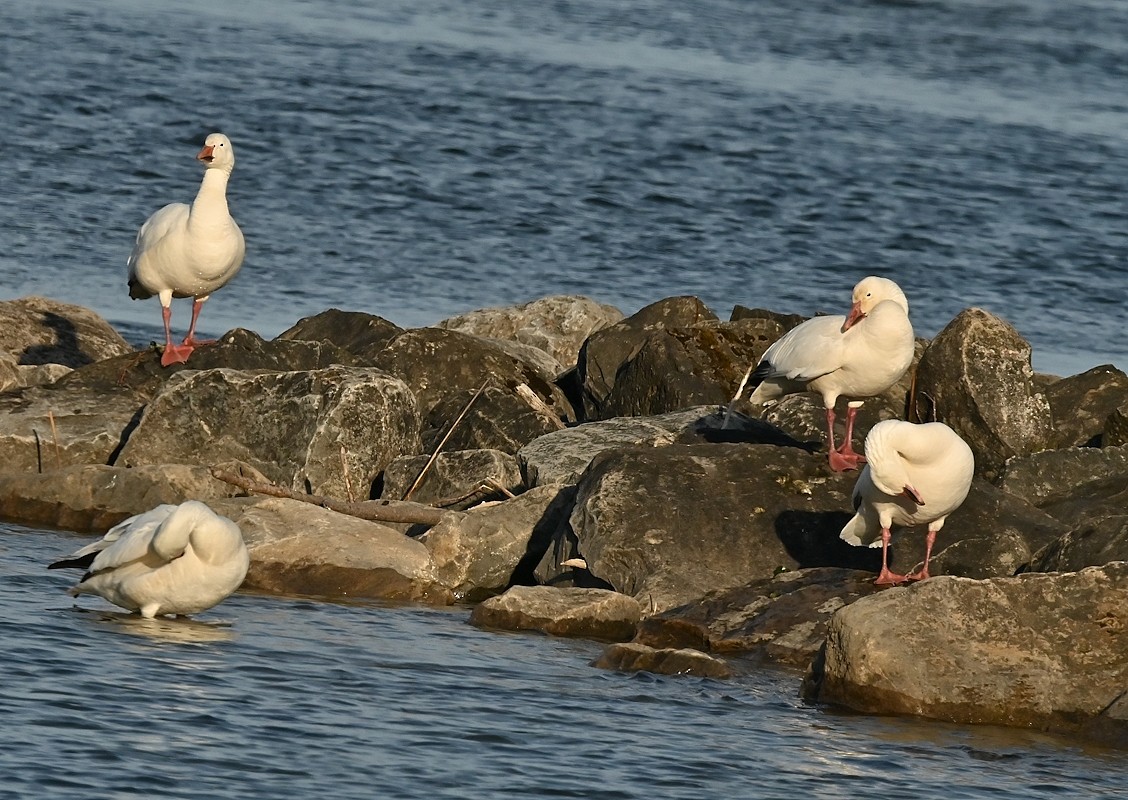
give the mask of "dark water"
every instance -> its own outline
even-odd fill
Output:
[[[193,621],[147,621],[117,613],[98,599],[82,598],[80,611],[64,593],[69,577],[42,566],[80,541],[73,535],[0,525],[0,631],[4,644],[0,704],[7,736],[0,752],[0,798],[455,798],[570,797],[595,799],[793,797],[1042,798],[1123,797],[1128,776],[1124,755],[1022,731],[843,715],[805,706],[796,697],[797,675],[769,672],[727,681],[610,673],[588,666],[600,649],[593,643],[478,631],[467,624],[468,610],[333,604],[239,594]]]
[[[1128,176],[1128,4],[1107,0],[923,1],[581,0],[544,3],[515,0],[182,0],[157,4],[131,0],[1,3],[6,181],[0,200],[0,298],[38,293],[91,306],[137,339],[159,330],[157,303],[128,301],[122,266],[138,226],[157,206],[193,196],[200,174],[193,157],[207,131],[220,128],[233,138],[239,156],[230,197],[249,244],[244,272],[211,301],[201,320],[212,334],[243,325],[270,338],[300,318],[332,306],[378,313],[402,325],[429,324],[454,313],[558,293],[583,293],[630,311],[675,293],[698,295],[725,317],[735,302],[796,312],[841,311],[855,280],[871,272],[891,276],[906,287],[918,332],[931,336],[967,305],[983,306],[1011,321],[1034,345],[1037,368],[1068,374],[1106,361],[1128,366],[1124,336],[1128,231],[1123,192]],[[173,323],[187,323],[187,301],[177,304]]]
[[[239,325],[272,337],[299,318],[333,306],[377,313],[403,325],[429,324],[459,311],[580,292],[631,312],[663,296],[697,294],[724,317],[735,302],[797,312],[842,311],[852,283],[869,272],[892,276],[907,289],[919,333],[931,336],[965,306],[980,305],[1010,320],[1034,343],[1036,367],[1067,374],[1107,361],[1127,367],[1124,186],[1128,185],[1128,4],[1113,2],[845,2],[412,0],[56,1],[0,2],[5,181],[0,194],[0,299],[36,293],[90,306],[138,341],[158,331],[158,304],[128,301],[123,266],[138,225],[162,203],[192,198],[200,176],[193,155],[209,130],[228,132],[239,154],[229,197],[249,243],[244,272],[206,306],[201,327],[214,334]],[[794,675],[768,672],[728,682],[618,675],[589,668],[595,644],[483,633],[466,626],[467,611],[351,606],[240,595],[192,623],[139,623],[90,600],[77,612],[63,593],[67,578],[42,566],[75,544],[73,536],[0,527],[0,621],[5,665],[0,704],[8,735],[0,753],[0,797],[581,797],[585,798],[818,797],[1027,798],[1124,796],[1128,772],[1122,757],[1036,734],[844,715],[800,704]],[[173,321],[182,332],[189,313],[180,301]]]

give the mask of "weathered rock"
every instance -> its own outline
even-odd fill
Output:
[[[1071,495],[1044,502],[1043,507],[1046,512],[1070,528],[1068,532],[1044,547],[1030,559],[1030,571],[1074,571],[1089,566],[1103,565],[1112,561],[1128,561],[1128,471],[1118,471],[1076,487]]]
[[[428,549],[434,562],[436,579],[459,598],[474,601],[500,593],[515,583],[531,583],[531,569],[540,559],[552,540],[554,533],[571,508],[572,494],[559,487],[543,486],[500,503],[484,504],[461,514],[451,514],[421,536],[420,540]]]
[[[1079,447],[1044,451],[1012,459],[1007,463],[999,485],[1003,490],[1020,497],[1039,507],[1060,503],[1077,496],[1079,489],[1087,484],[1128,473],[1128,446],[1099,448]]]
[[[0,393],[16,389],[51,383],[72,371],[71,367],[53,363],[29,365],[20,365],[16,356],[6,352],[0,352]]]
[[[565,368],[576,364],[580,347],[590,335],[623,319],[623,313],[612,306],[598,303],[586,297],[562,295],[545,297],[521,305],[477,310],[441,321],[436,326],[482,337],[512,340],[538,348],[551,356]]]
[[[569,527],[575,539],[574,549],[562,553],[563,559],[578,556],[586,561],[588,571],[618,591],[637,597],[648,610],[659,612],[702,597],[710,591],[734,588],[757,578],[769,578],[779,570],[813,566],[840,566],[876,569],[881,557],[868,548],[854,548],[837,537],[848,516],[853,477],[831,474],[824,461],[799,449],[769,446],[716,444],[611,450],[597,456],[580,481]]]
[[[500,496],[498,486],[516,494],[522,487],[521,471],[515,457],[499,451],[498,450],[459,450],[439,453],[410,495],[411,500],[457,509],[472,505],[487,497]],[[395,500],[404,499],[406,491],[410,490],[432,457],[426,455],[396,457],[385,470],[382,497]],[[443,502],[454,498],[466,498],[460,503]]]
[[[333,308],[300,320],[296,324],[279,335],[275,340],[306,341],[321,341],[330,343],[358,357],[358,363],[367,365],[374,354],[379,352],[404,330],[391,322],[378,316],[362,312],[349,312]]]
[[[449,604],[452,596],[434,578],[430,556],[422,544],[380,524],[341,514],[296,500],[269,498],[233,508],[222,503],[213,504],[217,512],[229,515],[240,526],[252,557],[244,588],[274,593],[335,598],[373,598]]]
[[[705,321],[686,327],[665,327],[652,331],[617,371],[615,380],[601,406],[600,413],[602,417],[655,415],[692,406],[710,404],[725,405],[730,401],[749,365],[757,363],[772,342],[780,326],[761,320],[749,320],[740,322]]]
[[[1045,388],[1044,392],[1051,409],[1053,428],[1050,446],[1057,449],[1073,446],[1103,446],[1103,435],[1109,416],[1120,407],[1128,404],[1128,375],[1111,365],[1101,365],[1079,374],[1053,382]]]
[[[398,455],[419,451],[419,420],[411,393],[401,381],[375,368],[334,367],[306,372],[247,372],[223,369],[184,372],[170,378],[164,389],[148,406],[115,463],[123,466],[166,463],[208,464],[235,459],[245,461],[282,486],[337,497],[369,498],[377,475]]]
[[[87,308],[36,296],[31,296],[9,301],[0,301],[0,351],[13,354],[21,365],[58,364],[75,368],[115,356],[133,352],[133,347],[99,315]]]
[[[0,474],[0,519],[30,526],[42,525],[79,532],[103,533],[115,524],[130,516],[141,513],[163,503],[179,503],[189,499],[210,501],[233,496],[237,489],[213,478],[206,468],[176,464],[128,469],[118,467],[87,465],[74,466],[42,474]]]
[[[512,356],[481,338],[454,331],[437,328],[421,328],[405,331],[372,357],[373,364],[399,377],[412,389],[423,417],[427,417],[435,405],[452,396],[475,391],[488,380],[496,387],[503,387],[515,392],[523,384],[562,420],[574,419],[574,413],[563,392],[542,377],[535,366]]]
[[[675,297],[665,299],[647,306],[625,320],[591,334],[581,348],[577,365],[577,374],[582,396],[582,419],[590,421],[616,415],[605,411],[604,405],[616,382],[619,370],[639,349],[652,333],[662,328],[682,328],[704,321],[717,319],[715,315],[696,297]]]
[[[1072,573],[1025,575],[979,581],[947,577],[929,579],[911,587],[892,589],[859,600],[840,610],[831,620],[824,650],[816,659],[804,683],[804,695],[811,700],[843,705],[863,712],[915,714],[955,722],[1011,725],[1101,736],[1120,746],[1128,746],[1128,718],[1110,716],[1109,711],[1124,694],[1128,671],[1128,563],[1120,562]]]
[[[1128,443],[1128,403],[1124,403],[1112,411],[1106,420],[1101,437],[1101,441],[1104,446],[1120,446]]]
[[[641,608],[635,599],[619,593],[602,589],[558,588],[543,586],[514,586],[503,594],[487,599],[475,607],[469,622],[478,627],[517,631],[532,630],[558,636],[575,637],[607,641],[627,641],[633,636],[641,615]]]
[[[701,652],[689,649],[655,649],[636,643],[619,643],[608,646],[603,653],[592,665],[598,668],[629,672],[643,671],[667,675],[686,675],[722,679],[732,677],[732,671],[725,662]]]
[[[913,410],[916,419],[945,421],[964,438],[975,453],[977,473],[992,481],[998,476],[1008,458],[1037,451],[1046,447],[1051,435],[1050,407],[1045,395],[1037,390],[1030,362],[1031,348],[1012,326],[982,309],[971,308],[962,312],[939,333],[925,350],[918,368]]]
[[[817,568],[784,572],[771,578],[760,580],[648,617],[641,622],[634,641],[655,648],[689,648],[715,653],[747,655],[759,660],[796,667],[806,667],[823,644],[829,620],[835,611],[859,598],[879,591],[870,572],[832,568]]]
[[[457,450],[491,449],[514,455],[526,444],[547,433],[562,429],[564,425],[558,409],[543,401],[540,396],[526,386],[519,384],[515,386],[488,386],[470,406],[451,433],[451,428],[478,390],[466,390],[448,395],[434,405],[424,418],[422,436],[424,451],[433,452],[442,441],[444,449]]]

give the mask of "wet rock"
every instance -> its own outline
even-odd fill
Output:
[[[520,491],[522,484],[521,472],[516,458],[500,451],[484,449],[440,452],[428,468],[431,457],[427,455],[406,456],[393,459],[384,472],[383,498],[401,500],[427,467],[423,479],[413,490],[409,499],[456,509],[465,508],[487,497],[496,497],[502,494],[499,487],[513,493]],[[455,498],[466,498],[458,503],[448,502]]]
[[[368,365],[373,355],[379,352],[397,336],[403,332],[402,328],[383,318],[368,313],[343,311],[335,308],[299,320],[296,324],[279,335],[275,340],[327,342],[355,356],[360,364]]]
[[[13,354],[21,365],[57,364],[72,368],[76,368],[115,356],[133,352],[134,348],[98,314],[87,308],[36,296],[0,302],[0,351]]]
[[[689,649],[656,649],[635,643],[611,644],[592,665],[598,668],[628,672],[644,671],[656,674],[671,675],[686,675],[720,679],[732,677],[732,671],[725,662],[701,652]]]
[[[368,499],[377,476],[397,455],[419,451],[419,422],[412,395],[403,382],[375,368],[336,367],[304,372],[247,372],[225,369],[183,372],[170,378],[162,391],[148,406],[115,463],[124,466],[167,463],[209,464],[234,459],[245,461],[279,484],[292,489],[344,498]]]
[[[1128,375],[1111,365],[1101,365],[1079,374],[1053,382],[1044,389],[1051,411],[1054,431],[1049,445],[1056,449],[1074,446],[1101,446],[1109,443],[1103,442],[1105,427],[1109,417],[1120,407],[1128,405]]]
[[[648,416],[704,404],[728,405],[749,365],[758,362],[770,344],[779,326],[762,320],[749,320],[735,323],[708,321],[685,327],[663,327],[651,332],[617,371],[614,382],[601,405],[601,418],[623,416]]]
[[[925,350],[918,367],[913,409],[914,419],[944,421],[963,437],[975,452],[977,473],[992,481],[998,477],[1007,459],[1016,455],[1024,455],[1045,448],[1051,437],[1051,418],[1049,404],[1044,394],[1037,390],[1030,362],[1031,347],[1011,325],[984,310],[972,307],[962,312],[939,333]]]
[[[108,466],[78,465],[46,473],[0,474],[0,517],[6,521],[31,526],[45,526],[73,531],[101,534],[127,517],[147,511],[163,503],[178,504],[189,499],[208,501],[232,497],[237,490],[228,484],[218,481],[203,467],[173,464],[129,469]]]
[[[548,545],[571,506],[572,495],[559,487],[544,486],[503,502],[480,505],[461,514],[450,514],[422,535],[419,540],[428,548],[434,563],[436,579],[461,599],[475,601],[500,593],[515,583],[530,583],[531,565],[539,561]]]
[[[547,403],[526,385],[518,384],[513,386],[490,385],[471,403],[478,390],[466,390],[450,394],[435,404],[424,418],[422,436],[424,450],[431,453],[442,443],[444,449],[457,450],[491,449],[514,455],[526,444],[543,435],[564,428],[564,423],[557,408]]]
[[[623,313],[612,306],[598,303],[586,297],[561,295],[545,297],[522,305],[477,310],[441,321],[436,326],[488,338],[513,340],[542,350],[564,367],[570,367],[576,363],[581,346],[590,335],[623,319]]]
[[[908,588],[894,588],[859,600],[840,610],[831,620],[825,646],[805,679],[803,693],[810,700],[843,705],[865,713],[912,714],[961,723],[1001,724],[1099,736],[1128,747],[1128,719],[1110,715],[1128,682],[1128,565],[1120,562],[1073,573],[1033,574],[979,581],[948,577],[934,578]]]
[[[561,420],[575,418],[571,406],[564,394],[555,384],[547,382],[534,365],[516,358],[480,338],[459,332],[435,328],[420,328],[406,331],[398,336],[382,350],[373,356],[372,363],[402,379],[414,393],[421,413],[426,418],[437,404],[453,396],[475,391],[488,380],[494,386],[515,391],[523,384]]]
[[[626,641],[633,636],[641,615],[640,606],[634,598],[607,590],[571,588],[566,589],[543,586],[514,586],[503,594],[487,599],[475,607],[469,621],[477,627],[516,631],[531,630],[557,636],[576,637],[606,641]]]
[[[687,327],[702,321],[716,321],[716,316],[696,297],[675,297],[665,299],[647,306],[625,320],[591,334],[581,348],[577,365],[577,375],[582,401],[582,419],[590,421],[617,415],[604,409],[607,399],[616,382],[620,368],[635,355],[651,334],[660,329]]]
[[[795,667],[806,667],[823,644],[830,618],[839,608],[878,591],[871,572],[833,568],[815,568],[786,572],[701,599],[646,618],[641,622],[634,642],[656,648],[692,648],[712,653],[745,655],[758,660]]]
[[[340,598],[372,598],[446,604],[451,602],[451,594],[434,579],[430,555],[422,544],[378,523],[351,517],[296,500],[268,498],[231,510],[220,502],[213,505],[217,511],[228,515],[240,526],[252,560],[243,588],[279,594]]]

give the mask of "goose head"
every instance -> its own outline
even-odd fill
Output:
[[[878,276],[868,276],[858,283],[853,289],[851,310],[840,330],[844,333],[867,316],[881,303],[887,301],[892,301],[896,303],[908,314],[908,301],[903,291],[894,281]]]
[[[213,133],[208,135],[202,148],[196,157],[208,168],[218,168],[230,172],[234,166],[235,160],[232,145],[228,137],[221,133]]]

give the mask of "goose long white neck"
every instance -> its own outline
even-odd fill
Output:
[[[193,226],[202,225],[207,226],[229,224],[230,216],[226,195],[226,191],[230,175],[230,170],[210,168],[205,170],[199,190],[192,204],[189,225]]]

